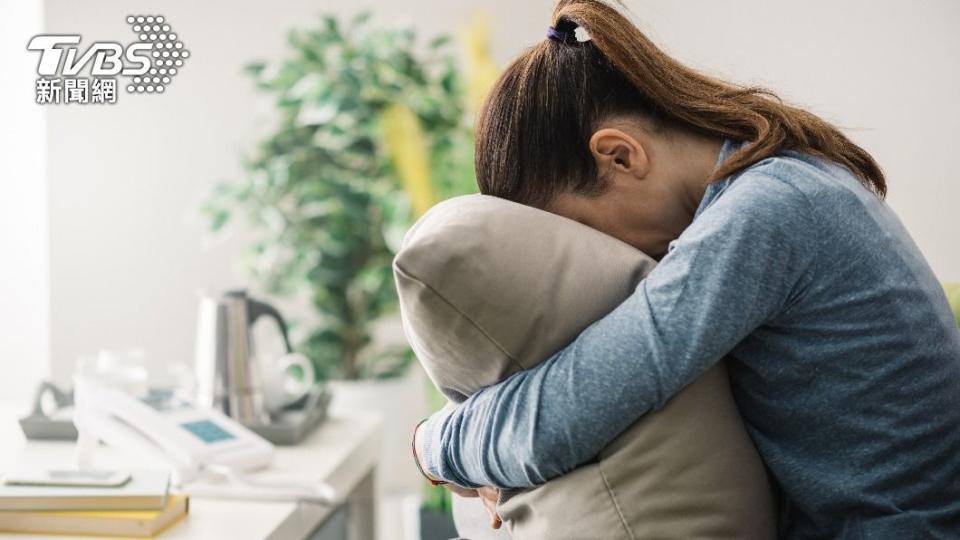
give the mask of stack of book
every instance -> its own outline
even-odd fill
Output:
[[[133,473],[129,481],[120,487],[44,486],[0,484],[0,532],[34,533],[53,535],[90,535],[136,537],[153,537],[187,514],[190,500],[185,496],[169,494],[169,474],[165,472],[143,471]]]

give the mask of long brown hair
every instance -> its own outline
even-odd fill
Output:
[[[885,176],[873,158],[829,123],[811,113],[789,105],[764,89],[730,84],[696,72],[664,53],[618,10],[600,0],[560,0],[553,14],[554,35],[527,50],[508,67],[494,86],[478,116],[476,139],[476,170],[480,190],[484,193],[539,207],[547,205],[558,192],[597,194],[605,188],[587,144],[592,134],[603,120],[618,115],[642,114],[661,125],[680,127],[707,135],[751,142],[729,157],[708,181],[717,181],[782,151],[793,150],[842,164],[881,198],[886,194]],[[574,37],[578,27],[588,32],[590,40],[581,41]]]

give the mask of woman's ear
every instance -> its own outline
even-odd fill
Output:
[[[624,131],[614,128],[601,128],[593,134],[589,142],[589,147],[601,174],[612,172],[629,175],[638,179],[642,179],[648,174],[650,166],[648,155],[640,141]]]

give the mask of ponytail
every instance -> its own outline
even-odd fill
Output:
[[[708,135],[750,142],[726,160],[709,181],[721,180],[779,152],[793,150],[843,164],[880,198],[887,192],[883,173],[873,158],[829,123],[811,113],[783,103],[773,93],[759,88],[736,86],[698,73],[665,54],[618,10],[599,0],[560,0],[554,9],[551,37],[529,49],[506,70],[492,90],[477,122],[477,176],[482,192],[541,207],[560,192],[596,193],[604,189],[586,143],[600,122],[616,114],[642,114],[659,121]],[[590,34],[587,42],[570,38],[578,27]]]

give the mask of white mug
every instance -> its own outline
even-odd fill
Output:
[[[306,395],[315,384],[315,371],[313,365],[307,357],[299,353],[288,353],[273,361],[266,361],[261,364],[261,375],[264,403],[268,411],[275,413]],[[297,367],[303,372],[303,380],[296,378],[291,371],[291,367]]]

